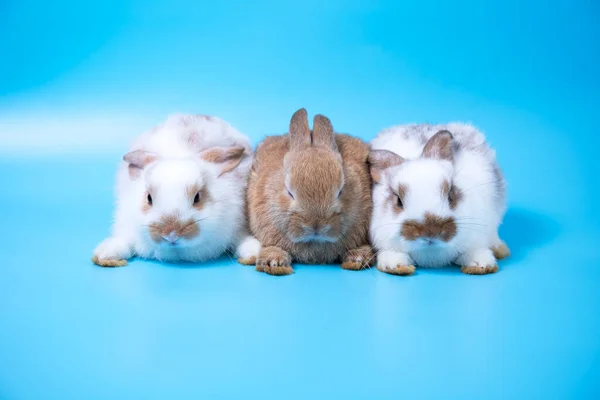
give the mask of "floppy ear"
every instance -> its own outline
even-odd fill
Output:
[[[315,115],[313,125],[312,141],[313,145],[318,146],[325,147],[332,150],[337,151],[337,144],[336,146],[335,136],[332,125],[329,119],[322,115]]]
[[[129,175],[131,179],[137,179],[141,175],[141,171],[148,165],[156,160],[159,157],[154,153],[141,150],[136,150],[128,153],[123,156],[123,161],[129,164]]]
[[[441,130],[432,136],[426,144],[423,150],[422,157],[434,159],[445,160],[452,162],[453,160],[453,151],[452,147],[453,137],[449,131],[445,130]]]
[[[201,159],[221,166],[221,170],[219,176],[231,171],[237,167],[243,158],[244,147],[240,146],[234,146],[230,147],[216,147],[208,149],[200,153]]]
[[[402,157],[395,153],[387,150],[371,150],[368,157],[368,161],[370,168],[370,173],[372,178],[375,183],[379,183],[381,180],[381,173],[386,169],[395,166],[401,165],[404,161]]]
[[[308,124],[307,114],[306,109],[302,108],[294,113],[291,119],[290,124],[289,134],[290,140],[290,149],[295,150],[311,145],[311,137],[310,130]]]

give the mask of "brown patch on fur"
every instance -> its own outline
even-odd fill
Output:
[[[238,263],[245,265],[256,265],[257,258],[254,256],[250,256],[252,257],[244,258],[238,258]]]
[[[288,275],[293,273],[293,269],[291,266],[291,255],[279,247],[274,246],[270,246],[261,249],[256,264],[256,270],[260,272],[264,272],[271,275]]]
[[[445,130],[441,130],[431,137],[423,149],[422,156],[426,158],[431,158],[435,159],[453,161],[453,151],[452,146],[453,136],[449,131]]]
[[[451,209],[455,210],[458,204],[463,198],[463,192],[454,185],[450,185],[450,183],[446,180],[442,182],[441,188],[442,196],[447,198]]]
[[[446,242],[452,239],[456,234],[457,228],[454,219],[450,217],[442,218],[426,212],[424,222],[420,222],[415,220],[408,220],[404,222],[400,233],[408,240],[415,240],[422,237],[429,238],[438,238]]]
[[[121,267],[127,265],[127,261],[123,259],[100,259],[96,256],[92,256],[92,262],[97,265],[103,267]]]
[[[192,219],[185,221],[180,220],[177,215],[168,215],[162,217],[158,223],[151,224],[149,227],[149,232],[150,236],[156,243],[160,243],[163,239],[163,236],[168,236],[171,232],[175,232],[180,237],[188,239],[191,239],[197,236],[200,232],[197,223]]]
[[[128,153],[123,156],[123,161],[128,163],[128,172],[131,179],[138,179],[141,175],[141,171],[149,164],[155,161],[159,157],[154,153],[141,150],[135,150]]]
[[[491,266],[486,266],[482,267],[476,266],[462,266],[461,268],[461,272],[466,274],[473,275],[483,275],[488,274],[495,273],[499,270],[497,265],[493,265]]]
[[[386,169],[393,166],[397,166],[403,163],[404,159],[400,156],[390,151],[386,150],[371,150],[368,157],[368,161],[370,168],[370,174],[374,182],[379,183],[381,180],[381,173]]]
[[[203,209],[206,203],[209,198],[209,193],[206,187],[207,186],[201,187],[195,184],[186,187],[186,193],[190,201],[195,209],[199,210]],[[197,194],[199,194],[199,202],[195,203],[194,200]]]
[[[236,168],[241,161],[245,150],[243,146],[234,146],[230,147],[215,147],[204,151],[200,154],[202,159],[209,162],[217,164],[221,164],[221,169],[220,176]]]
[[[349,250],[368,244],[368,230],[372,207],[371,190],[371,180],[367,163],[369,151],[368,145],[359,139],[347,135],[335,134],[337,152],[319,147],[313,147],[303,142],[299,149],[290,146],[292,141],[288,135],[267,137],[258,147],[253,160],[252,171],[249,177],[247,195],[248,219],[250,231],[264,246],[276,246],[286,251],[294,261],[305,263],[330,263],[339,262]],[[294,242],[290,239],[290,230],[300,229],[299,224],[303,219],[321,223],[323,215],[332,228],[341,232],[337,241],[332,243]],[[292,201],[286,193],[285,182],[284,158],[293,169],[305,172],[302,184],[294,187],[296,200]],[[317,151],[312,154],[319,155],[330,153],[324,158],[297,157],[306,150]],[[343,171],[344,181],[344,189],[339,199],[336,198],[339,187],[339,171]],[[307,209],[290,210],[291,205],[304,201]],[[293,116],[290,128],[300,130],[306,128],[303,122],[300,127],[292,128],[295,123]],[[339,206],[339,213],[334,209]],[[302,160],[302,164],[296,163]]]
[[[416,270],[415,266],[411,265],[396,265],[395,268],[382,268],[378,265],[377,264],[377,269],[382,272],[394,275],[405,276],[413,275]]]
[[[494,256],[497,260],[501,260],[506,258],[510,256],[510,250],[506,244],[506,243],[503,242],[497,246],[491,248],[492,251]]]
[[[352,270],[362,270],[371,267],[374,263],[375,256],[372,249],[370,245],[365,245],[347,252],[344,258],[344,260],[341,266],[343,269]]]

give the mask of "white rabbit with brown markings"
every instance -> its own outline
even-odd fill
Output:
[[[117,201],[112,235],[100,243],[94,252],[92,261],[101,266],[123,266],[134,256],[169,261],[198,262],[217,257],[226,251],[233,249],[246,238],[245,205],[245,193],[248,172],[252,161],[252,152],[249,139],[224,121],[214,117],[199,115],[173,115],[164,123],[142,134],[124,157],[117,174],[116,195]]]
[[[373,200],[374,206],[370,229],[371,242],[378,252],[377,267],[383,272],[399,275],[409,275],[415,272],[415,266],[438,267],[453,263],[461,266],[461,271],[468,274],[484,274],[497,272],[497,260],[509,255],[508,248],[498,235],[498,228],[506,211],[505,181],[496,160],[495,153],[488,145],[483,134],[471,125],[451,123],[442,125],[409,125],[392,127],[381,132],[371,143],[369,161],[373,184]]]

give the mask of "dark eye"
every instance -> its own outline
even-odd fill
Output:
[[[194,198],[194,204],[196,204],[200,202],[200,194],[199,192],[197,193],[196,194]]]
[[[294,196],[288,188],[287,193],[291,199],[294,199]]]
[[[402,208],[403,208],[403,203],[401,197],[398,195],[396,195],[396,203],[397,207]]]
[[[147,196],[147,201],[149,205],[152,205],[152,197],[149,193]]]
[[[343,192],[343,187],[338,193],[337,197],[340,198]]]

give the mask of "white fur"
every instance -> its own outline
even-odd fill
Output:
[[[187,115],[173,115],[164,123],[144,133],[136,139],[130,150],[142,150],[155,153],[159,158],[144,168],[140,177],[136,179],[130,178],[127,163],[122,161],[117,174],[116,193],[117,200],[112,235],[97,247],[93,254],[100,259],[128,259],[134,256],[169,261],[184,261],[197,262],[217,257],[224,252],[232,249],[247,236],[245,225],[245,192],[248,172],[251,164],[252,152],[249,140],[226,122],[214,117]],[[149,236],[147,225],[157,221],[165,214],[177,214],[184,220],[191,219],[197,222],[200,234],[189,240],[180,238],[177,246],[171,246],[167,240],[156,244]],[[244,158],[234,170],[221,175],[220,165],[201,160],[199,153],[210,148],[240,146],[245,147]],[[208,187],[208,197],[202,210],[194,209],[185,188],[194,184]],[[154,188],[153,205],[147,213],[143,212],[142,207],[149,187]]]
[[[392,269],[399,265],[409,265],[437,267],[455,263],[466,266],[482,267],[493,266],[496,262],[490,248],[501,243],[497,232],[505,211],[505,184],[495,160],[495,152],[487,145],[484,135],[472,126],[458,123],[443,125],[409,125],[392,127],[381,132],[371,143],[372,150],[389,150],[403,157],[406,161],[400,165],[388,168],[381,174],[381,181],[373,187],[374,208],[370,228],[371,242],[379,252],[378,263],[381,270]],[[422,221],[426,212],[442,217],[454,217],[457,225],[457,235],[447,243],[437,240],[433,246],[427,245],[424,239],[409,241],[400,235],[403,222],[409,219]],[[420,157],[427,140],[440,130],[448,130],[453,134],[454,162]],[[454,211],[450,208],[447,198],[441,195],[441,185],[446,179],[462,191],[463,197]],[[396,215],[390,202],[389,190],[403,184],[409,189],[403,201],[403,211]]]

